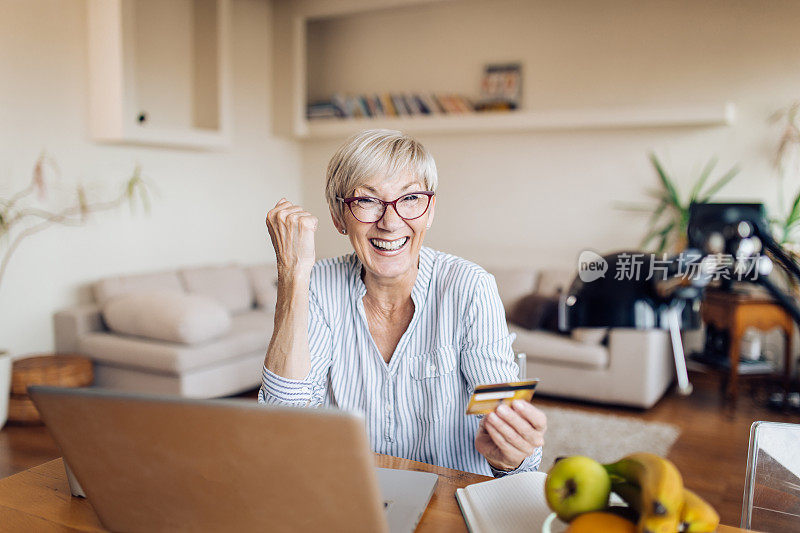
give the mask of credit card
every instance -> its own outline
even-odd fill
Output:
[[[509,404],[517,399],[528,401],[530,402],[532,398],[539,379],[530,379],[530,380],[482,385],[476,386],[468,404],[466,413],[473,415],[492,413],[501,403]]]

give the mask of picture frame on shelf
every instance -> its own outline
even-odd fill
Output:
[[[504,63],[502,64],[489,64],[485,66],[480,86],[481,97],[476,106],[476,111],[487,111],[518,110],[521,104],[522,90],[522,65],[518,63]]]

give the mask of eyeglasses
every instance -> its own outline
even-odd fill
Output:
[[[362,196],[343,198],[337,196],[337,200],[347,204],[353,216],[362,223],[374,223],[382,219],[388,206],[391,205],[399,216],[406,221],[416,219],[425,214],[435,193],[431,191],[419,191],[404,194],[393,201],[388,202],[372,197]]]

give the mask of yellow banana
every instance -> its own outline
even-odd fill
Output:
[[[683,532],[694,533],[703,533],[716,531],[720,519],[718,514],[712,506],[695,493],[687,489],[684,489],[684,503],[680,515],[680,520]]]
[[[678,533],[680,524],[678,515],[667,515],[665,516],[643,516],[637,525],[638,531],[645,533]]]
[[[658,533],[675,533],[678,529],[680,513],[683,503],[683,483],[680,473],[672,463],[656,455],[648,453],[634,453],[612,464],[604,465],[612,480],[612,491],[614,486],[624,482],[637,486],[642,490],[639,505],[640,517],[638,528],[639,532]]]
[[[679,517],[674,515],[656,516],[645,516],[642,512],[642,489],[637,485],[627,482],[616,482],[612,484],[612,491],[619,495],[628,505],[631,508],[635,510],[638,518],[635,521],[637,522],[639,531],[658,533],[676,533],[680,524]]]

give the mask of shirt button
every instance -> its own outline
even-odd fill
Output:
[[[437,367],[436,366],[435,364],[431,364],[429,367],[429,369],[431,372],[435,372]]]
[[[300,389],[300,390],[302,393],[307,394],[311,392],[310,388],[305,386]]]

